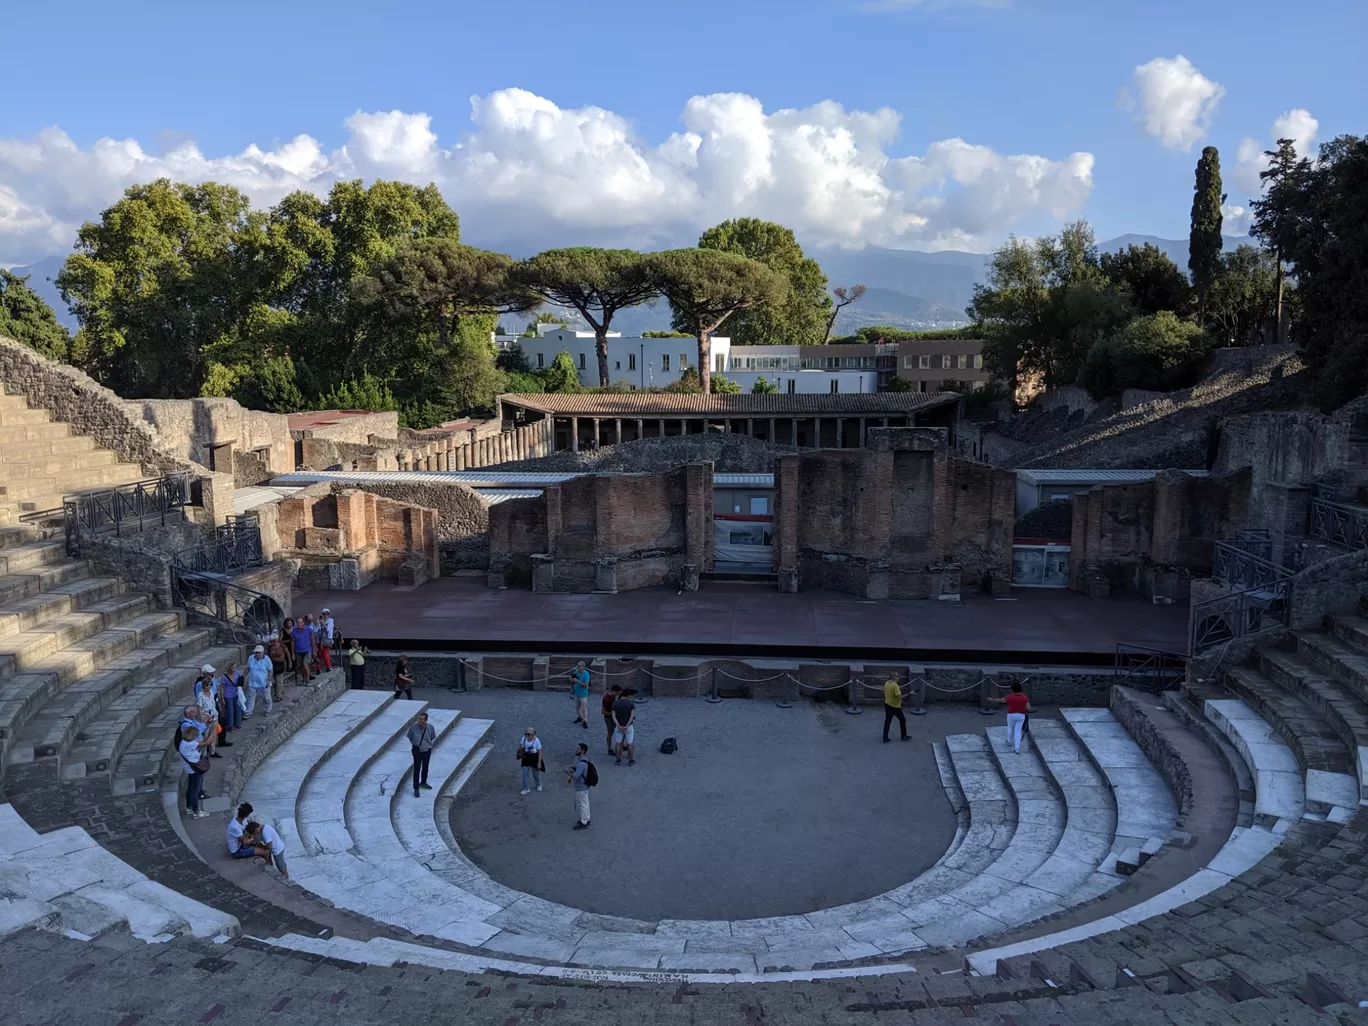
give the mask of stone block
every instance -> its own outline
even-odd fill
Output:
[[[556,567],[554,557],[544,554],[532,554],[530,558],[532,573],[532,592],[548,593],[555,591],[555,571]]]
[[[700,578],[699,566],[693,564],[685,564],[680,567],[680,590],[690,592],[695,592],[699,590]]]
[[[353,558],[344,558],[328,565],[328,586],[330,590],[346,590],[350,591],[361,590],[363,577],[358,559]]]
[[[618,559],[614,556],[603,556],[595,560],[594,591],[599,593],[616,594],[618,590]]]
[[[778,579],[777,591],[783,594],[796,594],[799,590],[798,568],[780,568],[777,575]]]

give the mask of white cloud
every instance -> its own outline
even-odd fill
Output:
[[[865,0],[856,5],[859,10],[877,13],[890,13],[916,9],[937,10],[952,7],[967,7],[1005,8],[1011,4],[1013,0]]]
[[[1206,77],[1183,55],[1172,58],[1158,57],[1134,69],[1129,86],[1122,87],[1120,94],[1121,107],[1133,111],[1133,117],[1146,133],[1157,139],[1167,148],[1187,151],[1207,134],[1213,117],[1225,92],[1224,87]]]
[[[1222,226],[1222,234],[1229,236],[1239,236],[1248,235],[1253,213],[1246,206],[1227,203],[1222,205],[1221,210],[1223,219]]]
[[[1252,196],[1258,195],[1263,187],[1258,175],[1269,166],[1269,158],[1265,155],[1266,151],[1276,148],[1276,142],[1281,139],[1291,139],[1298,155],[1315,159],[1319,121],[1305,108],[1295,108],[1282,113],[1271,126],[1272,140],[1266,145],[1251,137],[1244,138],[1238,146],[1232,180],[1238,189]]]
[[[190,182],[213,180],[238,187],[265,205],[296,188],[324,193],[336,180],[383,177],[438,185],[460,215],[471,241],[523,251],[575,241],[648,247],[689,243],[704,226],[745,214],[782,221],[812,243],[984,249],[996,243],[1021,217],[1064,217],[1079,212],[1092,191],[1093,155],[1078,152],[1059,160],[1031,154],[1006,154],[956,138],[934,142],[919,156],[891,156],[901,119],[895,110],[851,111],[830,100],[802,110],[765,111],[759,99],[740,93],[692,97],[681,114],[681,130],[656,144],[641,140],[616,113],[596,107],[566,109],[523,89],[507,89],[472,99],[472,131],[443,147],[425,113],[359,111],[346,119],[347,143],[330,153],[309,134],[265,148],[254,144],[234,155],[208,156],[190,141],[159,154],[146,151],[136,139],[102,139],[85,150],[55,126],[24,139],[0,138],[0,262],[26,262],[68,247],[79,224],[116,200],[127,186],[163,176]]]

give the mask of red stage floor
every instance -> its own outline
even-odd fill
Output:
[[[674,589],[654,588],[614,595],[534,594],[526,590],[491,591],[479,577],[440,578],[415,588],[380,582],[358,592],[308,591],[295,594],[294,609],[298,614],[330,607],[343,636],[422,649],[537,651],[726,652],[756,656],[828,655],[832,658],[910,652],[930,661],[982,657],[1004,662],[1016,657],[1084,655],[1110,660],[1118,642],[1181,653],[1186,651],[1187,607],[1154,605],[1136,598],[1091,599],[1069,591],[1022,590],[1010,601],[977,596],[960,602],[863,600],[840,593],[813,590],[785,596],[762,584],[706,582],[698,593],[678,594]]]

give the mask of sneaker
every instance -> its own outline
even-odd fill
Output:
[[[416,790],[414,791],[414,795],[415,799],[420,797],[420,792]]]
[[[209,757],[215,759],[219,759],[223,757],[217,752],[212,752]]]
[[[636,764],[636,760],[633,758],[629,760],[629,766],[633,766]]]
[[[581,720],[580,722],[582,726],[584,729],[588,729],[589,725],[587,721]]]
[[[912,740],[911,735],[903,735],[900,740],[904,741],[908,741]]]
[[[618,756],[615,760],[615,765],[621,765],[622,760]]]
[[[418,786],[422,789],[432,789],[432,785],[427,783],[423,783]]]
[[[234,743],[227,741],[219,741],[219,747],[230,747],[234,746]]]
[[[525,788],[520,791],[520,795],[525,796],[529,794],[531,790]]]
[[[572,725],[579,724],[582,722],[580,718],[576,717],[572,722]]]
[[[572,829],[576,830],[580,830],[587,829],[589,825],[588,823],[579,823],[578,821]]]
[[[191,813],[192,818],[196,819],[200,819],[208,817],[208,812],[202,811],[196,811]]]
[[[535,789],[539,793],[543,791],[543,786],[540,784],[538,784]]]

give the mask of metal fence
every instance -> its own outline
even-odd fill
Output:
[[[1319,498],[1312,501],[1311,536],[1353,549],[1368,548],[1368,512],[1362,508],[1349,506]]]
[[[281,609],[274,599],[265,594],[233,583],[213,574],[197,572],[173,566],[171,576],[173,604],[185,609],[191,622],[207,622],[247,643],[259,641],[278,624]]]
[[[185,508],[194,505],[191,475],[185,471],[100,490],[64,496],[61,508],[24,513],[19,519],[23,522],[39,522],[63,519],[68,555],[78,555],[80,532],[113,532],[118,535],[142,530],[150,524],[165,525],[169,516],[182,513]]]
[[[1192,607],[1190,615],[1191,631],[1189,650],[1192,655],[1239,637],[1288,623],[1288,600],[1291,578],[1285,576],[1264,586],[1198,603]]]
[[[1221,541],[1215,544],[1213,564],[1213,580],[1225,586],[1242,590],[1255,590],[1269,587],[1291,576],[1291,571],[1260,555],[1239,547],[1237,543]]]
[[[1114,669],[1115,683],[1157,692],[1177,688],[1184,677],[1187,659],[1183,654],[1122,643],[1116,646]]]
[[[178,552],[172,557],[173,566],[178,569],[196,573],[229,575],[262,565],[263,557],[259,520],[255,515],[229,516],[225,525],[217,527],[215,541]]]

